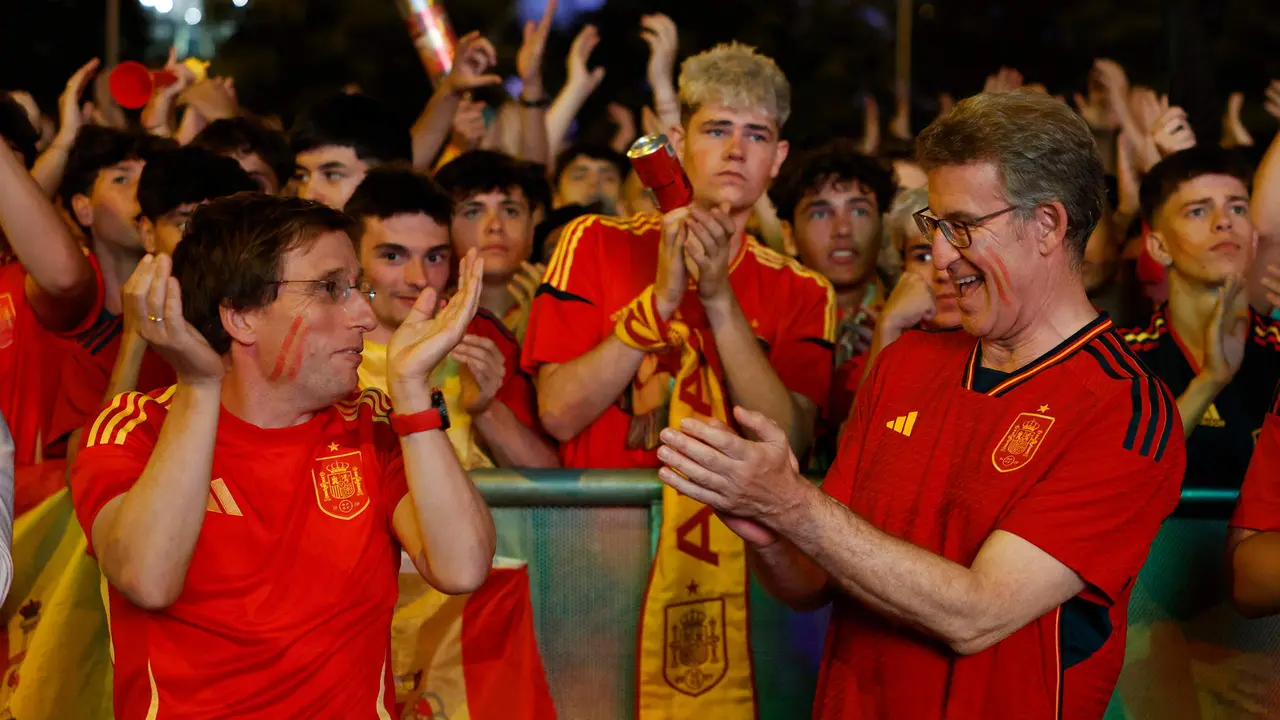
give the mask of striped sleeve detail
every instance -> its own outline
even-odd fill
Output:
[[[638,215],[623,219],[594,215],[583,216],[569,223],[563,230],[544,277],[544,285],[562,293],[569,292],[569,285],[579,244],[586,233],[593,228],[600,227],[623,231],[633,235],[640,236],[659,228],[661,224],[661,216],[652,215]]]
[[[1129,387],[1130,417],[1123,441],[1123,448],[1159,462],[1165,452],[1175,424],[1179,422],[1174,401],[1166,386],[1147,369],[1133,353],[1117,333],[1103,333],[1086,346],[1085,351],[1095,360],[1102,371],[1110,379],[1127,383]]]
[[[356,422],[363,407],[368,409],[372,421],[390,424],[389,416],[392,410],[389,398],[384,392],[377,388],[370,387],[359,392],[338,403],[336,406],[343,419],[349,422]]]
[[[142,423],[146,421],[150,407],[159,404],[159,401],[137,391],[119,394],[98,416],[92,424],[86,442],[86,447],[111,444],[123,445],[129,433]],[[171,397],[172,388],[165,393]]]
[[[1124,329],[1118,331],[1126,344],[1132,348],[1141,349],[1149,349],[1159,341],[1166,331],[1165,319],[1162,311],[1157,311],[1152,320],[1147,326],[1143,327]]]
[[[1280,415],[1280,385],[1279,383],[1274,391],[1270,406],[1270,413],[1274,415]]]
[[[830,282],[821,274],[805,266],[797,260],[781,254],[749,238],[748,243],[749,250],[760,264],[768,268],[787,270],[800,277],[814,282],[826,294],[823,340],[834,344],[837,324],[837,308],[835,291]]]
[[[1280,323],[1264,316],[1254,313],[1254,320],[1252,324],[1252,335],[1255,343],[1274,351],[1280,351]]]

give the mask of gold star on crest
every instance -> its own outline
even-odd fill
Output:
[[[1043,413],[1048,412],[1049,408],[1049,406],[1047,405],[1043,405],[1039,407],[1039,412]]]
[[[331,452],[336,452],[340,449],[337,443],[331,443],[327,446]]]

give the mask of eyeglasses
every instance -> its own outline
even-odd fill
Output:
[[[913,214],[916,224],[924,238],[931,242],[939,229],[947,241],[953,246],[959,249],[968,248],[972,243],[971,231],[992,219],[1018,208],[1012,205],[1003,209],[967,222],[953,220],[941,219],[924,214],[929,211],[928,206]]]
[[[369,300],[374,300],[375,294],[372,283],[366,280],[361,281],[354,285],[347,285],[342,281],[331,279],[321,280],[297,280],[277,281],[270,283],[274,285],[297,284],[308,284],[322,289],[335,303],[347,299],[354,290]]]

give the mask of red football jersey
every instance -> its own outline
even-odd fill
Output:
[[[504,357],[505,371],[503,382],[495,397],[509,408],[519,421],[527,427],[542,432],[537,413],[535,389],[531,379],[520,365],[520,346],[513,332],[493,314],[485,310],[480,310],[468,326],[467,333],[487,338],[494,342]]]
[[[21,467],[34,463],[39,445],[51,440],[50,423],[56,398],[59,394],[59,367],[69,348],[74,346],[65,339],[86,331],[100,311],[100,301],[80,326],[62,334],[52,333],[41,325],[28,301],[25,287],[28,275],[21,263],[13,262],[0,267],[0,412],[6,419],[14,438],[16,466]],[[96,274],[98,270],[96,262],[92,264]]]
[[[541,364],[568,362],[584,354],[613,334],[618,312],[656,280],[661,217],[640,214],[626,220],[593,215],[583,217],[566,226],[533,305],[523,347],[523,368],[533,376]],[[832,368],[832,345],[835,327],[835,296],[828,282],[818,274],[746,237],[737,256],[731,261],[729,279],[737,300],[777,374],[789,390],[802,394],[824,411],[827,405]],[[633,416],[615,403],[576,437],[560,446],[565,467],[590,468],[651,468],[660,466],[654,450],[626,449]],[[699,335],[709,365],[723,383],[725,377],[706,315],[695,291],[689,291],[674,318],[684,322]],[[664,367],[679,368],[679,350],[672,350],[662,360]]]
[[[223,410],[218,424],[207,510],[179,599],[164,611],[145,612],[111,586],[108,607],[114,663],[115,717],[123,720],[151,717],[271,719],[289,717],[391,718],[395,698],[389,662],[391,617],[397,597],[400,547],[392,529],[392,513],[408,490],[398,440],[389,427],[387,396],[371,388],[321,412],[302,425],[279,429],[258,428]],[[86,430],[73,472],[72,493],[78,519],[90,537],[97,514],[108,501],[129,490],[141,475],[156,444],[174,388],[151,394],[129,393],[118,396]]]
[[[1256,442],[1237,504],[1229,526],[1265,532],[1280,531],[1280,385],[1272,398],[1270,408],[1256,437]]]
[[[1186,457],[1174,398],[1133,356],[1104,315],[1034,362],[1010,375],[982,368],[980,344],[961,331],[910,331],[884,350],[859,391],[838,459],[823,485],[826,492],[883,531],[967,567],[994,530],[1003,530],[1030,542],[1075,571],[1087,584],[1084,592],[982,652],[961,657],[931,638],[879,616],[845,595],[836,600],[823,662],[814,717],[823,719],[934,718],[1099,718],[1110,700],[1123,660],[1128,599],[1132,586],[1160,524],[1176,505]]]
[[[119,353],[123,329],[123,316],[110,313],[104,306],[104,286],[99,274],[97,288],[97,310],[90,325],[73,335],[66,357],[61,366],[60,386],[55,400],[46,444],[61,442],[75,429],[82,427],[102,410],[113,367]],[[176,384],[176,375],[168,363],[149,347],[144,353],[135,390],[144,394]]]

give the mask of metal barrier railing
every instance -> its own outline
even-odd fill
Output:
[[[494,511],[502,548],[515,548],[529,564],[539,645],[560,716],[567,719],[628,718],[634,715],[634,657],[639,609],[661,521],[662,484],[648,471],[480,471],[473,476]],[[1187,488],[1173,516],[1162,527],[1132,593],[1125,666],[1106,719],[1280,717],[1280,619],[1247,621],[1231,608],[1223,564],[1226,522],[1239,494],[1231,489]],[[752,635],[761,718],[768,720],[809,716],[826,620],[825,612],[801,615],[783,609],[752,587]]]

